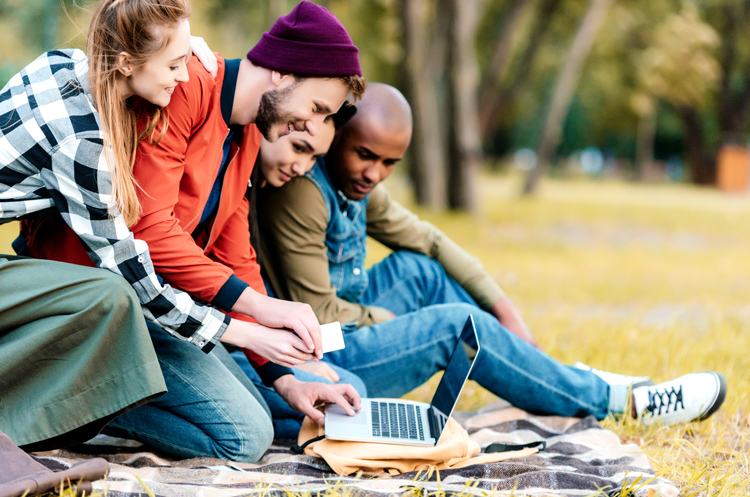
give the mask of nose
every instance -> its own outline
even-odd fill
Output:
[[[322,126],[326,116],[317,114],[315,116],[305,122],[305,128],[310,136],[315,136]]]
[[[301,176],[302,175],[306,172],[301,161],[294,161],[296,162],[292,163],[291,168],[292,172],[297,176]]]
[[[186,64],[182,64],[175,78],[176,81],[180,83],[184,83],[189,81],[189,76]]]
[[[380,182],[380,168],[378,163],[375,163],[368,167],[364,170],[363,175],[366,180],[372,184],[376,184]]]

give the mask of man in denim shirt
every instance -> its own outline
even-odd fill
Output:
[[[296,178],[280,189],[265,188],[259,196],[262,263],[269,283],[278,297],[309,303],[321,322],[339,321],[348,323],[344,349],[327,354],[325,360],[353,372],[364,381],[370,397],[399,397],[428,380],[436,371],[444,369],[468,315],[473,314],[483,348],[471,377],[496,395],[529,412],[549,415],[606,417],[608,413],[623,413],[628,400],[628,387],[632,385],[633,414],[644,413],[644,421],[667,423],[703,419],[720,407],[726,390],[724,377],[714,372],[691,374],[654,387],[648,378],[636,378],[565,366],[541,351],[514,306],[478,261],[434,227],[393,201],[381,183],[404,155],[411,138],[412,125],[410,105],[395,88],[371,83],[354,118],[338,130],[330,151],[305,177]],[[395,251],[368,270],[364,266],[368,234]]]

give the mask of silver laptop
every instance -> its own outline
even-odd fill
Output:
[[[330,439],[408,445],[433,446],[437,443],[467,381],[479,351],[479,343],[473,319],[470,314],[430,404],[398,399],[362,399],[362,408],[353,416],[348,416],[343,409],[334,404],[328,406],[325,415],[325,437]]]

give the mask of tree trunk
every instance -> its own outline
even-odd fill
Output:
[[[636,153],[635,162],[636,170],[640,180],[645,182],[653,180],[655,174],[653,160],[655,135],[656,131],[657,117],[656,108],[651,111],[639,116],[638,126],[636,140]]]
[[[553,158],[562,136],[562,128],[585,61],[593,46],[597,33],[603,22],[613,0],[593,0],[575,36],[572,46],[556,83],[550,107],[537,151],[537,165],[529,172],[523,194],[530,194],[534,192],[541,176]]]
[[[436,81],[442,71],[443,57],[435,57],[433,53],[428,53],[428,36],[426,28],[427,0],[402,0],[402,30],[404,53],[404,92],[412,107],[414,122],[412,142],[410,149],[411,163],[411,176],[415,189],[416,203],[441,211],[446,206],[445,183],[445,149],[438,102],[438,94]]]
[[[513,41],[517,32],[524,20],[529,14],[535,0],[516,0],[515,4],[504,25],[495,47],[490,65],[479,89],[479,101],[483,103],[480,107],[480,125],[483,130],[488,126],[491,115],[491,106],[483,104],[493,100],[493,95],[500,91],[500,84],[507,74],[513,54]]]
[[[561,4],[562,0],[541,0],[538,6],[536,15],[529,30],[533,34],[528,37],[527,44],[518,58],[519,63],[512,75],[512,80],[508,88],[485,94],[481,100],[480,123],[483,141],[488,138],[504,115],[506,115],[518,93],[528,81],[535,57],[542,45],[543,34],[547,31],[557,9]]]
[[[449,79],[448,88],[448,181],[447,186],[448,204],[451,209],[460,210],[476,211],[476,177],[481,157],[477,95],[479,83],[479,71],[474,47],[479,10],[479,0],[450,0],[451,19],[449,33],[448,75]]]
[[[713,185],[716,181],[716,163],[708,159],[705,147],[705,141],[703,129],[698,113],[695,108],[683,107],[678,110],[684,131],[686,153],[691,172],[691,179],[693,183],[704,185]]]

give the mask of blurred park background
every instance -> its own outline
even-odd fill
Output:
[[[630,181],[670,181],[724,186],[747,189],[747,135],[750,110],[750,2],[739,0],[318,0],[342,20],[360,49],[366,78],[389,83],[401,88],[414,106],[417,129],[408,164],[418,203],[435,208],[475,209],[478,171],[515,167],[527,172],[522,190],[534,193],[543,175],[615,177]],[[92,2],[87,0],[0,0],[0,85],[41,52],[56,47],[83,47]],[[291,10],[295,0],[193,0],[192,32],[205,38],[212,48],[229,57],[242,57],[277,17]],[[729,165],[717,174],[721,162]]]
[[[408,158],[387,183],[396,198],[435,224],[480,259],[519,307],[547,353],[565,362],[584,361],[597,368],[667,380],[690,371],[717,370],[728,376],[729,392],[724,408],[708,422],[668,428],[649,428],[625,421],[605,422],[625,440],[643,445],[658,473],[674,481],[688,495],[746,495],[750,473],[750,356],[750,198],[745,196],[748,184],[748,115],[750,111],[750,2],[735,0],[317,0],[341,18],[359,47],[366,78],[396,85],[408,96],[415,113],[415,135]],[[91,2],[63,0],[0,0],[0,84],[44,50],[56,47],[84,47]],[[293,0],[193,0],[192,30],[226,57],[242,57],[273,21],[293,7]],[[463,409],[475,409],[492,400],[492,395],[473,385],[463,400]],[[0,226],[0,253],[8,253],[18,228],[16,223]],[[382,258],[388,250],[372,242],[369,263]],[[428,398],[429,386],[411,393],[414,398]]]

